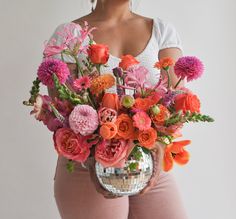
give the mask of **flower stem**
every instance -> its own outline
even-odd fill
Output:
[[[181,78],[180,78],[174,87],[174,89],[176,89],[178,85],[179,85],[182,80]]]
[[[169,70],[165,70],[167,75],[168,81],[167,88],[169,89],[171,84],[171,80],[169,72]]]
[[[77,57],[78,56],[73,56],[76,62],[77,69],[77,73],[76,77],[78,78],[79,76],[79,72],[82,77],[83,75],[83,71],[79,63],[79,61]]]

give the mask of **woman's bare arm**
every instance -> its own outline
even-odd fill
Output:
[[[170,57],[175,61],[177,61],[179,58],[183,56],[182,51],[180,49],[176,48],[172,47],[174,48],[168,48],[160,50],[158,56],[160,61],[161,58]],[[178,81],[178,79],[174,72],[173,66],[171,66],[169,72],[170,72],[170,76],[171,82],[172,87],[176,86],[175,85]],[[184,81],[181,81],[179,85],[177,86],[180,87],[184,86]],[[161,70],[161,74],[165,74],[165,71],[163,70]]]

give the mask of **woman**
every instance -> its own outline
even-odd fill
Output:
[[[76,163],[75,171],[69,174],[66,169],[67,159],[61,156],[58,157],[57,165],[54,180],[54,196],[62,219],[148,219],[185,219],[187,218],[175,183],[171,175],[160,170],[160,160],[161,152],[160,150],[154,155],[155,165],[155,170],[149,185],[143,190],[141,194],[129,197],[125,196],[121,197],[112,196],[100,186],[94,173],[94,159],[90,159],[87,163],[87,169],[80,164]],[[94,42],[109,45],[110,55],[108,62],[109,67],[104,67],[103,72],[110,72],[113,67],[117,66],[123,54],[131,54],[144,66],[149,69],[151,76],[151,82],[155,83],[157,82],[161,72],[153,68],[153,64],[159,59],[168,56],[176,60],[182,56],[182,49],[179,36],[174,27],[170,24],[158,18],[153,19],[141,16],[134,13],[130,9],[130,0],[97,0],[96,8],[89,14],[71,22],[59,25],[52,36],[60,43],[60,38],[54,34],[61,28],[68,24],[74,23],[83,25],[84,20],[88,22],[90,26],[94,26],[98,27],[98,31],[93,32]],[[68,58],[67,60],[72,76],[76,65]],[[171,68],[171,82],[176,85],[177,80]],[[49,89],[49,94],[52,96],[56,95],[55,91]]]

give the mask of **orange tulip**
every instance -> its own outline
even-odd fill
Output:
[[[174,160],[177,164],[182,165],[186,164],[189,160],[190,156],[189,154],[183,147],[190,144],[192,142],[189,140],[184,140],[182,141],[174,142],[166,146],[164,154],[163,164],[163,168],[166,172],[173,168],[174,162]]]
[[[118,95],[113,93],[105,93],[102,99],[102,107],[105,107],[113,109],[117,111],[118,111],[119,107],[120,109],[120,104]]]

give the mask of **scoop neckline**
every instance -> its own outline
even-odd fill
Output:
[[[131,55],[136,59],[137,59],[144,54],[150,45],[152,40],[154,36],[155,22],[156,22],[155,18],[152,18],[152,29],[151,34],[146,44],[146,45],[142,51],[140,52],[135,56]],[[121,60],[121,58],[113,55],[110,53],[109,52],[109,57],[111,57],[118,60]],[[81,25],[72,21],[70,23],[76,24],[77,25]],[[96,44],[97,44],[95,40],[92,41]]]

